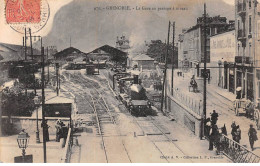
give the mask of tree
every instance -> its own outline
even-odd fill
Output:
[[[1,102],[2,106],[2,115],[10,117],[9,118],[9,123],[10,121],[11,116],[31,116],[36,106],[33,99],[34,99],[34,95],[33,93],[25,94],[24,91],[23,87],[20,86],[20,84],[17,84],[10,88],[6,87],[2,92],[2,98]]]
[[[167,50],[167,44],[162,42],[161,40],[151,40],[151,42],[152,43],[148,44],[147,56],[148,55],[153,58],[160,62],[164,62],[165,60],[165,58]],[[173,48],[172,44],[169,44],[169,48],[168,59],[167,57],[168,64],[169,64],[173,63],[171,61]],[[177,54],[177,49],[175,46],[175,56],[177,56],[178,52]]]

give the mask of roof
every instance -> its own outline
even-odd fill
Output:
[[[98,48],[97,48],[94,50],[86,54],[88,54],[93,53],[99,51],[97,50],[101,50],[110,54],[125,55],[126,57],[127,53],[122,51],[118,49],[108,45],[103,45],[105,46],[102,46]]]
[[[128,59],[129,57],[130,59],[135,57],[139,55],[137,54],[131,53],[128,55]]]
[[[63,104],[74,103],[73,99],[68,98],[66,97],[60,96],[56,96],[52,98],[51,98],[48,100],[46,100],[45,104]]]
[[[154,59],[145,54],[141,54],[136,56],[132,59],[135,61],[154,61]]]
[[[59,52],[58,52],[52,56],[58,57],[65,56],[66,56],[75,52],[79,54],[86,54],[84,52],[80,51],[80,50],[73,47],[68,47],[70,48],[67,48]]]
[[[227,23],[225,22],[223,22],[219,20],[215,20],[211,22],[210,25],[227,25]]]

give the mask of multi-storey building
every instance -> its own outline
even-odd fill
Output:
[[[242,87],[242,94],[245,98],[249,99],[257,104],[260,97],[260,64],[259,62],[260,58],[260,37],[259,33],[260,27],[260,6],[258,0],[235,0],[235,15],[236,37],[237,41],[236,46],[236,51],[235,64],[236,62],[235,71],[235,87]]]
[[[210,55],[211,57],[209,66],[211,75],[210,82],[210,84],[226,89],[230,92],[234,93],[235,88],[234,86],[235,82],[234,77],[234,63],[236,54],[236,44],[235,31],[234,26],[233,26],[225,32],[211,36],[210,39]]]
[[[193,68],[197,67],[197,71],[194,71],[197,76],[201,76],[201,70],[199,69],[202,65],[200,64],[204,62],[204,49],[206,47],[206,51],[207,63],[211,62],[210,61],[210,36],[216,34],[226,31],[229,27],[230,25],[227,21],[226,17],[214,16],[216,17],[209,17],[207,14],[206,18],[207,26],[206,35],[207,39],[206,37],[207,42],[205,47],[203,46],[205,45],[204,38],[205,40],[204,33],[204,29],[203,16],[198,18],[197,19],[197,24],[194,26],[188,29],[183,31],[183,32],[179,37],[179,50],[183,50],[181,51],[183,52],[179,51],[179,59],[182,60],[181,64],[185,67]]]

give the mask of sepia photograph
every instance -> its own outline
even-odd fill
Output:
[[[224,164],[241,163],[260,163],[260,110],[260,0],[0,0],[0,163],[69,163],[73,164],[82,163],[162,163],[220,163]]]

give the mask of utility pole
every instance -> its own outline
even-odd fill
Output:
[[[27,43],[26,45],[27,41],[26,32],[26,27],[25,30],[25,36],[24,40],[25,52],[25,60],[27,60]]]
[[[206,13],[206,3],[204,3],[204,19],[203,23],[204,37],[204,65],[203,80],[204,84],[203,89],[203,112],[201,131],[201,140],[204,135],[204,129],[205,123],[204,125],[206,118],[206,107],[207,101],[206,103],[207,97],[207,92],[206,94],[207,89],[206,84],[207,86],[206,79],[207,75],[206,71],[207,55],[207,46],[206,48],[207,44],[207,22],[206,18],[207,20]]]
[[[46,135],[45,130],[47,129],[44,129],[48,126],[46,126],[45,115],[45,90],[44,92],[45,84],[45,80],[44,65],[45,65],[44,62],[44,47],[41,47],[42,64],[42,78],[41,82],[42,90],[42,120],[43,136],[43,147],[44,159],[44,163],[47,163],[46,152]]]
[[[173,37],[172,35],[173,39],[172,43],[173,41],[173,45],[172,60],[172,70],[171,85],[171,90],[173,96],[173,86],[174,82],[173,84],[174,72],[174,55],[175,47],[174,43],[175,35],[175,22],[173,22]]]
[[[46,51],[47,58],[48,70],[48,82],[49,84],[50,75],[49,70],[49,66],[48,53],[48,46],[46,49],[47,53]]]
[[[164,91],[165,93],[165,107],[166,109],[166,104],[167,90],[165,84],[166,86],[165,82],[166,80],[167,64],[167,60],[168,54],[169,42],[170,28],[171,22],[169,21],[168,31],[167,42],[166,50],[165,63],[164,71],[163,82],[162,90],[161,99],[161,112],[164,113],[163,109],[164,95]]]
[[[56,63],[56,74],[57,84],[56,88],[57,96],[59,96],[59,75],[58,77],[59,73],[58,70],[59,72],[59,63]]]
[[[33,51],[32,42],[31,29],[29,28],[30,41],[31,51],[31,59],[33,60],[34,59],[33,56]]]

